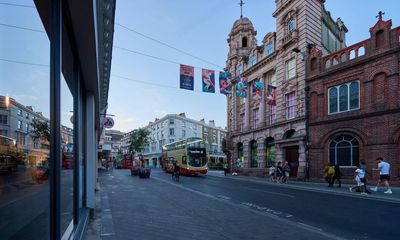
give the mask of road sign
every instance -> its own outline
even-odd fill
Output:
[[[104,121],[104,127],[110,129],[108,128],[112,128],[114,125],[114,120],[110,117],[106,117]]]

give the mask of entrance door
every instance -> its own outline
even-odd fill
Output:
[[[299,148],[298,146],[296,147],[290,147],[286,148],[285,152],[285,156],[286,160],[289,164],[290,168],[290,176],[293,177],[297,177],[297,173],[299,164],[298,158],[299,160],[299,155],[298,150],[299,152]]]

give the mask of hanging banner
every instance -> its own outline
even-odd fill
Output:
[[[232,92],[232,87],[231,80],[232,82],[232,77],[231,73],[227,72],[222,72],[222,70],[219,74],[219,79],[220,93],[225,94],[231,94]]]
[[[248,83],[246,78],[238,76],[237,79],[236,92],[236,96],[242,98],[246,98],[247,96],[247,91]]]
[[[180,87],[181,89],[194,90],[194,67],[180,64]]]
[[[257,79],[253,81],[252,96],[253,99],[251,99],[257,103],[261,103],[260,102],[262,98],[262,92],[264,88],[264,84]]]
[[[213,70],[203,69],[202,70],[202,86],[203,92],[214,93],[215,93],[215,73]]]
[[[267,95],[267,104],[272,105],[276,105],[276,87],[268,84],[266,93]]]

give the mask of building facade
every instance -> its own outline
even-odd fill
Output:
[[[357,165],[364,160],[369,168],[376,167],[376,157],[382,157],[391,164],[391,178],[399,184],[400,162],[400,79],[399,74],[400,42],[400,27],[392,29],[392,20],[384,21],[381,14],[376,24],[370,28],[370,38],[323,57],[321,49],[314,48],[308,59],[308,76],[307,80],[310,87],[310,117],[309,121],[310,139],[310,176],[314,178],[323,178],[321,171],[328,162],[342,166],[345,177],[351,178]],[[379,178],[378,172],[374,172],[373,176],[375,179]]]
[[[102,147],[102,152],[104,155],[105,159],[111,160],[115,160],[118,156],[120,151],[121,152],[122,152],[120,143],[125,134],[126,133],[116,130],[105,130],[104,146],[103,144]]]
[[[157,118],[146,126],[144,128],[150,132],[149,139],[149,143],[145,145],[142,154],[145,166],[159,168],[161,167],[161,163],[162,146],[169,143],[193,137],[196,137],[204,139],[206,145],[206,149],[209,157],[210,165],[217,164],[222,165],[222,162],[227,158],[222,151],[222,140],[226,135],[226,130],[215,126],[215,122],[212,120],[206,123],[204,119],[197,121],[186,117],[185,113],[181,113],[179,114],[168,114],[162,118]],[[129,138],[132,131],[126,134],[125,134],[121,142],[121,146],[126,154],[129,150]]]
[[[102,121],[107,113],[115,12],[115,0],[73,1],[62,1],[58,0],[46,1],[34,0],[33,12],[39,15],[31,21],[39,21],[43,26],[43,33],[37,41],[25,41],[26,45],[20,46],[13,42],[8,46],[28,51],[24,60],[30,63],[29,47],[38,51],[49,50],[49,66],[42,64],[30,64],[35,70],[24,72],[27,64],[13,63],[18,67],[2,68],[2,70],[11,72],[9,76],[17,76],[12,85],[7,83],[8,79],[1,75],[0,95],[13,94],[12,98],[0,97],[0,125],[1,143],[0,166],[6,164],[19,165],[15,168],[10,165],[11,171],[0,174],[0,239],[38,239],[42,240],[81,239],[90,218],[94,216],[97,170],[96,166],[98,141],[103,128]],[[50,130],[40,142],[31,141],[29,132],[34,118],[44,123],[48,122]],[[44,116],[23,104],[32,105],[39,102],[43,106],[48,107],[49,116]],[[73,121],[69,128],[61,124],[70,121],[70,117]],[[21,28],[21,35],[29,39],[29,31],[22,32]],[[46,61],[45,55],[39,55],[42,61]],[[41,77],[35,78],[36,73]]]
[[[312,46],[323,47],[326,54],[344,47],[346,28],[341,20],[334,21],[324,7],[324,1],[318,0],[301,0],[297,1],[289,0],[278,0],[273,15],[276,19],[276,32],[267,33],[262,40],[262,44],[258,46],[256,37],[257,33],[249,19],[242,17],[235,22],[227,39],[229,50],[226,70],[233,74],[233,80],[239,77],[247,79],[248,84],[246,98],[238,97],[234,92],[240,82],[234,81],[232,94],[227,95],[228,106],[227,113],[228,130],[227,147],[230,151],[232,157],[228,163],[229,167],[245,174],[262,175],[266,173],[266,168],[279,162],[288,161],[291,167],[291,176],[302,178],[306,175],[307,158],[306,153],[305,95],[306,84],[305,79],[306,71],[305,58]],[[260,96],[253,93],[253,86],[256,82],[262,82],[265,87]]]

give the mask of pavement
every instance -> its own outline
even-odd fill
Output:
[[[344,184],[342,188],[329,188],[323,183],[311,183],[292,181],[285,184],[273,183],[266,179],[257,177],[224,175],[222,171],[210,171],[206,176],[192,177],[183,176],[179,183],[172,181],[170,175],[158,170],[153,169],[150,179],[142,179],[130,176],[129,170],[116,170],[99,174],[99,190],[96,194],[96,202],[95,217],[90,222],[85,234],[85,239],[203,239],[354,239],[395,239],[400,233],[397,223],[400,210],[398,203],[400,203],[400,188],[393,188],[393,194],[389,195],[379,192],[366,196],[348,190],[349,185]],[[383,223],[376,219],[386,219]]]
[[[319,192],[337,195],[343,195],[353,197],[374,199],[376,200],[387,201],[396,203],[400,203],[400,187],[391,187],[392,191],[392,194],[385,194],[384,191],[386,191],[386,187],[382,186],[375,192],[371,191],[371,194],[367,195],[362,195],[358,192],[350,192],[348,188],[353,187],[356,185],[342,184],[341,188],[337,187],[336,183],[334,187],[327,187],[327,183],[312,182],[298,181],[289,181],[286,183],[280,183],[272,182],[266,178],[249,176],[235,175],[227,174],[225,177],[223,171],[215,171],[209,171],[207,174],[211,176],[232,179],[242,181],[254,182],[269,185],[278,185],[283,188],[296,189],[307,191]],[[374,185],[368,185],[368,188],[376,186]]]

